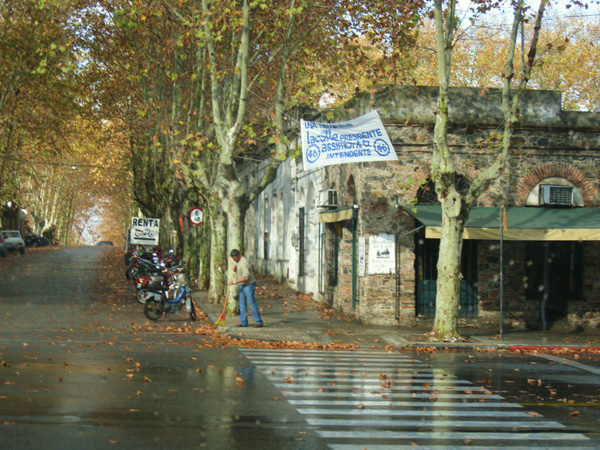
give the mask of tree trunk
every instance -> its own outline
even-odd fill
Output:
[[[210,221],[212,229],[210,271],[210,278],[208,298],[210,303],[219,303],[223,300],[226,283],[227,258],[226,254],[227,225],[225,216],[217,202],[213,203],[217,203],[211,210],[211,214]]]
[[[457,321],[460,299],[460,290],[462,277],[461,270],[461,259],[463,238],[464,220],[460,213],[451,210],[444,213],[442,222],[439,255],[437,266],[438,276],[436,284],[437,288],[436,297],[436,311],[433,329],[430,334],[432,339],[453,342],[461,339],[458,332]],[[452,209],[453,204],[449,207],[445,205],[448,201],[442,200],[442,210]]]

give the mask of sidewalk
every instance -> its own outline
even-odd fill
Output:
[[[588,350],[600,351],[600,332],[572,333],[557,331],[505,330],[501,340],[499,328],[478,328],[470,327],[460,328],[459,332],[469,339],[465,342],[449,343],[432,343],[422,339],[422,335],[431,330],[431,326],[416,326],[392,327],[365,325],[353,318],[318,303],[306,296],[278,283],[269,277],[257,276],[256,298],[259,305],[264,323],[263,328],[252,328],[253,320],[249,317],[250,326],[243,328],[235,327],[239,322],[239,316],[226,316],[226,326],[217,327],[222,334],[231,337],[275,342],[284,341],[309,343],[325,345],[336,344],[353,344],[363,348],[383,349],[389,346],[396,348],[445,348],[531,350],[548,350],[561,348],[584,351]],[[197,304],[201,307],[212,323],[215,323],[222,312],[224,306],[207,303],[207,291],[195,291],[192,295]]]

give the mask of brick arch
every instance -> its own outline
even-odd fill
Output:
[[[581,190],[585,205],[590,205],[594,203],[595,196],[596,192],[593,184],[585,174],[571,164],[563,163],[545,163],[537,166],[530,172],[522,178],[517,187],[515,201],[517,206],[523,206],[530,192],[541,180],[551,177],[559,177],[567,179]]]
[[[426,166],[419,166],[415,171],[413,175],[414,179],[418,180],[422,178],[428,180],[431,174],[430,167]],[[422,185],[417,183],[413,183],[407,190],[407,196],[412,199],[416,199],[418,192]],[[480,172],[477,168],[470,167],[466,173],[461,175],[463,176],[471,183]]]
[[[430,176],[430,172],[429,167],[421,166],[414,171],[414,174],[412,175],[412,179],[419,180],[422,178],[427,180]],[[409,199],[416,199],[418,192],[422,185],[416,182],[411,184],[409,188],[406,190],[406,194]]]

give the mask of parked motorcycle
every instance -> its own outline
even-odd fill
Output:
[[[27,234],[24,238],[25,245],[28,247],[39,247],[46,246],[50,245],[50,242],[46,238],[38,236],[32,233],[27,233]]]
[[[145,253],[134,253],[130,260],[129,266],[126,272],[126,276],[128,279],[133,280],[137,285],[137,279],[151,273],[159,273],[162,267],[170,267],[175,264],[178,264],[174,256],[174,250],[171,249],[168,256],[162,256],[159,252]]]
[[[164,280],[149,284],[148,289],[143,295],[144,305],[144,313],[147,318],[154,321],[159,320],[163,313],[168,315],[176,313],[182,310],[184,306],[192,321],[196,321],[197,317],[194,304],[191,297],[191,293],[187,286],[186,277],[180,262],[178,267],[170,269],[170,281],[167,287],[165,285]]]
[[[135,284],[137,291],[137,299],[140,304],[145,304],[148,291],[157,289],[159,290],[168,288],[171,282],[172,272],[165,267],[161,269],[153,270],[135,279]]]
[[[151,254],[154,252],[161,254],[160,247],[156,246],[151,250],[149,250],[149,247],[141,246],[136,249],[136,246],[132,245],[129,245],[126,252],[125,251],[124,257],[125,265],[129,266],[130,262],[133,257],[137,257],[141,254]]]

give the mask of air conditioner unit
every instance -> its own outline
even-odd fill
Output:
[[[327,207],[334,208],[338,207],[338,200],[337,191],[332,189],[328,189],[326,190],[320,191],[320,197],[319,206],[323,207]]]
[[[573,187],[569,186],[553,185],[539,185],[539,205],[566,205],[570,206],[573,205]]]

